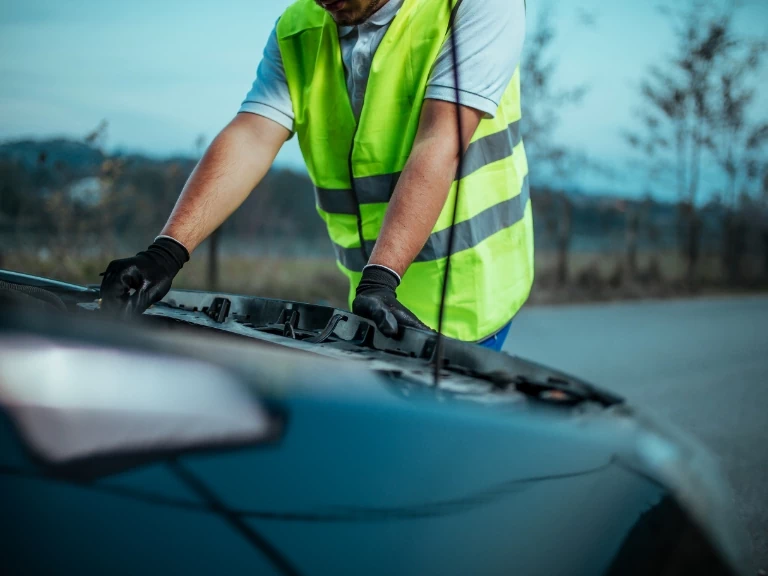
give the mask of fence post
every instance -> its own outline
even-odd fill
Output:
[[[208,272],[208,291],[218,291],[219,263],[219,246],[221,230],[221,226],[213,232],[209,238],[209,249]]]

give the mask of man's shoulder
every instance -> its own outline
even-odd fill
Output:
[[[276,29],[278,39],[282,39],[299,33],[308,29],[321,27],[325,25],[327,20],[327,13],[313,0],[295,0],[284,12],[278,22]]]

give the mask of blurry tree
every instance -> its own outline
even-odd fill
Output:
[[[552,52],[557,33],[553,20],[551,4],[543,3],[540,8],[536,24],[528,38],[521,67],[523,119],[522,128],[534,194],[539,183],[549,177],[560,178],[573,175],[577,169],[586,167],[589,163],[585,155],[574,151],[558,143],[556,133],[563,114],[568,108],[579,104],[588,90],[584,85],[562,88],[557,84],[558,56]],[[551,207],[554,211],[548,219],[545,228],[554,239],[557,253],[556,278],[560,285],[566,284],[569,276],[568,267],[572,228],[571,224],[572,206],[570,200],[564,197],[552,198]],[[584,12],[580,16],[583,24],[594,25],[594,16]]]
[[[201,158],[205,152],[206,148],[207,139],[205,135],[201,133],[196,138],[194,143],[194,147],[196,154],[194,155],[198,158]]]
[[[577,153],[558,143],[555,135],[563,114],[568,107],[577,106],[582,100],[588,89],[585,85],[563,88],[559,87],[557,82],[558,64],[558,56],[553,54],[554,42],[557,37],[557,31],[553,22],[552,10],[550,3],[542,3],[535,26],[527,41],[521,67],[523,120],[522,131],[533,181],[548,176],[562,176],[566,174],[580,162],[585,163],[586,159],[582,154]]]
[[[9,245],[20,245],[19,238],[22,231],[25,202],[31,198],[32,187],[29,172],[23,169],[20,163],[3,158],[0,162],[0,261]]]
[[[717,69],[718,86],[713,99],[713,105],[709,119],[711,133],[707,146],[727,179],[722,199],[723,208],[721,261],[728,280],[732,284],[739,284],[743,282],[742,257],[747,249],[749,229],[749,220],[754,218],[756,212],[750,209],[749,214],[744,210],[745,204],[753,205],[755,200],[760,201],[760,181],[768,137],[768,123],[765,119],[755,120],[751,109],[755,103],[756,92],[755,79],[763,57],[768,49],[766,42],[739,38],[733,28],[733,19],[731,14],[723,22],[726,49]],[[739,198],[744,198],[748,202],[739,202]]]
[[[661,283],[663,280],[660,258],[662,234],[659,226],[656,221],[654,213],[657,206],[656,202],[652,194],[649,191],[645,196],[642,202],[642,214],[640,227],[645,233],[646,239],[649,249],[649,258],[647,268],[644,272],[646,279],[649,283]]]
[[[17,221],[21,216],[25,199],[30,196],[32,186],[29,172],[22,167],[18,162],[4,159],[0,161],[0,230],[9,234],[14,228]]]
[[[676,189],[679,205],[679,239],[683,255],[686,260],[686,279],[689,287],[695,287],[700,250],[701,223],[696,206],[701,185],[701,171],[703,155],[711,139],[710,134],[713,95],[715,91],[717,65],[721,62],[729,47],[727,32],[730,26],[730,12],[726,11],[715,0],[690,0],[681,8],[660,8],[675,33],[677,41],[676,51],[666,62],[652,67],[641,84],[641,92],[645,106],[641,113],[642,125],[640,131],[626,134],[628,143],[643,154],[647,160],[651,179],[663,185],[671,185]]]
[[[628,202],[626,206],[625,215],[626,220],[625,231],[625,258],[624,267],[625,277],[628,283],[632,283],[636,281],[638,273],[638,265],[637,261],[638,249],[638,242],[640,222],[640,211],[638,206],[633,203]]]
[[[103,119],[99,123],[95,128],[84,137],[84,142],[91,147],[102,150],[105,146],[107,138],[109,125],[107,120]]]
[[[761,189],[762,226],[759,234],[763,251],[763,271],[764,275],[768,276],[768,163],[767,161],[763,167],[763,175]]]
[[[559,208],[557,222],[557,235],[556,239],[557,255],[557,281],[560,286],[566,286],[569,280],[569,257],[571,245],[572,233],[572,226],[573,206],[569,198],[564,194],[560,194],[557,199]]]
[[[763,169],[763,174],[761,190],[762,198],[765,203],[768,204],[768,161]]]

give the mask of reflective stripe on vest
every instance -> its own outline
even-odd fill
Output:
[[[315,190],[318,213],[326,221],[340,269],[350,280],[350,306],[368,254],[372,252],[390,200],[409,157],[416,136],[430,73],[448,32],[451,11],[446,0],[405,0],[374,55],[361,114],[356,122],[349,100],[336,25],[328,14],[312,0],[297,0],[283,15],[277,25],[277,36],[294,110],[296,134]],[[403,277],[397,298],[429,326],[437,328],[444,267],[450,250],[452,271],[447,291],[444,331],[449,337],[479,341],[502,328],[526,301],[533,279],[533,230],[526,155],[520,133],[520,81],[519,68],[502,96],[495,117],[482,119],[472,139],[445,205],[427,241]],[[448,246],[452,225],[454,234],[454,247]]]
[[[455,225],[455,232],[453,254],[472,248],[490,236],[521,221],[524,217],[526,208],[530,199],[529,185],[526,177],[521,193],[517,196],[497,204],[475,216]],[[447,258],[449,251],[449,239],[450,229],[445,229],[431,234],[425,245],[416,258],[415,262],[427,262]],[[333,246],[340,263],[348,269],[357,272],[362,272],[363,268],[368,262],[364,260],[360,247],[344,248],[334,243]],[[366,252],[371,254],[376,241],[368,241],[366,245]]]
[[[400,177],[399,173],[388,174],[358,178],[354,179],[357,198],[351,189],[329,189],[315,187],[317,206],[329,214],[338,214],[357,215],[358,204],[388,203]],[[519,120],[509,125],[506,131],[489,135],[471,143],[463,159],[463,178],[492,163],[510,157],[514,149],[521,141]]]

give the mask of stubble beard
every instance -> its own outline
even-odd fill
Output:
[[[387,0],[369,0],[362,13],[355,15],[351,15],[345,18],[342,14],[339,19],[334,19],[337,24],[344,26],[356,26],[361,24],[368,20],[372,14],[376,12],[380,6],[384,4]]]

